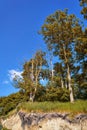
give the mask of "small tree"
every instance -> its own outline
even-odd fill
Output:
[[[15,77],[14,82],[15,80],[15,86],[20,88],[21,89],[27,94],[30,96],[30,100],[33,101],[34,101],[38,86],[39,86],[40,82],[39,82],[41,78],[42,66],[44,66],[46,63],[45,57],[45,53],[41,51],[37,51],[34,57],[28,61],[24,63],[23,67],[23,71],[22,75],[23,79],[21,80],[18,79],[18,77]]]

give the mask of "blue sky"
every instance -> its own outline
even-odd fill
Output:
[[[78,0],[1,0],[0,3],[0,96],[6,96],[17,91],[12,85],[11,81],[14,73],[20,74],[22,70],[22,66],[24,62],[25,61],[31,58],[36,51],[37,50],[41,49],[45,50],[45,46],[42,36],[38,35],[38,33],[37,33],[40,29],[46,18],[48,16],[53,13],[57,10],[63,10],[66,8],[70,9],[69,10],[69,13],[73,13],[77,15],[76,16],[82,19],[82,17],[80,14],[80,12],[81,8],[80,8]]]

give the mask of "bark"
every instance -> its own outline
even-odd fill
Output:
[[[66,90],[68,88],[67,83],[66,81],[65,84]]]
[[[67,74],[68,86],[70,93],[70,101],[71,103],[74,102],[73,90],[71,84],[71,78],[69,65],[68,60],[66,54],[66,52],[64,44],[63,43],[63,48],[65,61],[67,69]]]
[[[61,79],[61,87],[64,88],[64,86],[62,78]]]
[[[32,58],[32,81],[34,81],[34,60]]]
[[[42,60],[41,58],[39,69],[38,66],[39,65],[38,61],[35,62],[36,66],[35,71],[35,81],[32,82],[36,82],[34,84],[34,92],[32,96],[32,103],[34,101],[37,89],[38,85],[38,78],[42,68]]]
[[[33,102],[34,100],[34,96],[32,92],[30,94],[30,101]]]
[[[51,60],[51,71],[52,81],[53,83],[54,72],[53,68],[53,64]]]
[[[67,64],[67,74],[68,82],[68,86],[70,93],[70,101],[71,103],[74,102],[73,90],[71,84],[71,79],[69,67]]]
[[[32,83],[34,83],[34,60],[32,58],[32,66],[31,70],[32,68],[31,73],[31,77]],[[34,100],[35,95],[31,92],[30,95],[30,101],[33,102]],[[35,84],[33,84],[33,85],[34,85]]]
[[[50,62],[51,74],[51,81],[53,82],[54,73],[53,66],[53,61],[52,63],[53,55],[51,51],[50,54]]]

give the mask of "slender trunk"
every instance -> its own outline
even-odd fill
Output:
[[[35,71],[36,71],[35,75],[35,79],[34,90],[33,97],[33,101],[34,101],[37,89],[38,79],[38,73],[37,66],[38,66],[36,61],[36,67]]]
[[[37,82],[38,82],[36,77],[35,85],[33,94],[32,92],[30,96],[30,101],[34,102],[35,97],[37,89]]]
[[[33,101],[34,101],[37,89],[38,85],[38,78],[41,71],[42,65],[42,59],[40,62],[40,67],[38,69],[38,61],[36,61],[36,65],[35,74],[35,84],[33,97]]]
[[[64,88],[64,86],[62,78],[61,79],[61,87]]]
[[[30,94],[30,101],[33,102],[34,100],[34,96],[32,92]]]
[[[70,101],[71,103],[74,102],[73,90],[71,84],[71,79],[69,67],[67,64],[67,74],[68,82],[68,86],[70,93]]]
[[[38,77],[36,75],[36,77],[35,81],[36,79],[35,84],[35,94],[36,94],[38,82]]]
[[[73,90],[71,84],[71,79],[70,70],[67,57],[66,55],[66,51],[63,43],[63,48],[65,60],[66,65],[67,69],[67,74],[68,86],[70,93],[70,101],[71,103],[74,102]]]
[[[67,83],[66,81],[65,84],[66,90],[68,88]]]
[[[53,83],[54,72],[53,68],[53,64],[51,60],[51,73],[52,79],[51,77],[52,81]]]
[[[34,81],[34,62],[32,58],[32,81]]]
[[[31,77],[32,83],[34,83],[34,60],[32,58],[32,64],[31,73]],[[34,100],[34,95],[31,91],[30,93],[30,101],[33,102]],[[34,85],[35,84],[33,84],[33,85]]]

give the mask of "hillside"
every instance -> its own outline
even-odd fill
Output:
[[[68,102],[64,103],[58,102],[33,102],[35,103],[29,102],[25,102],[21,103],[12,111],[11,111],[6,115],[1,118],[1,122],[3,126],[11,130],[87,130],[87,110],[86,105],[87,107],[87,101],[81,101],[79,100],[72,104]]]

